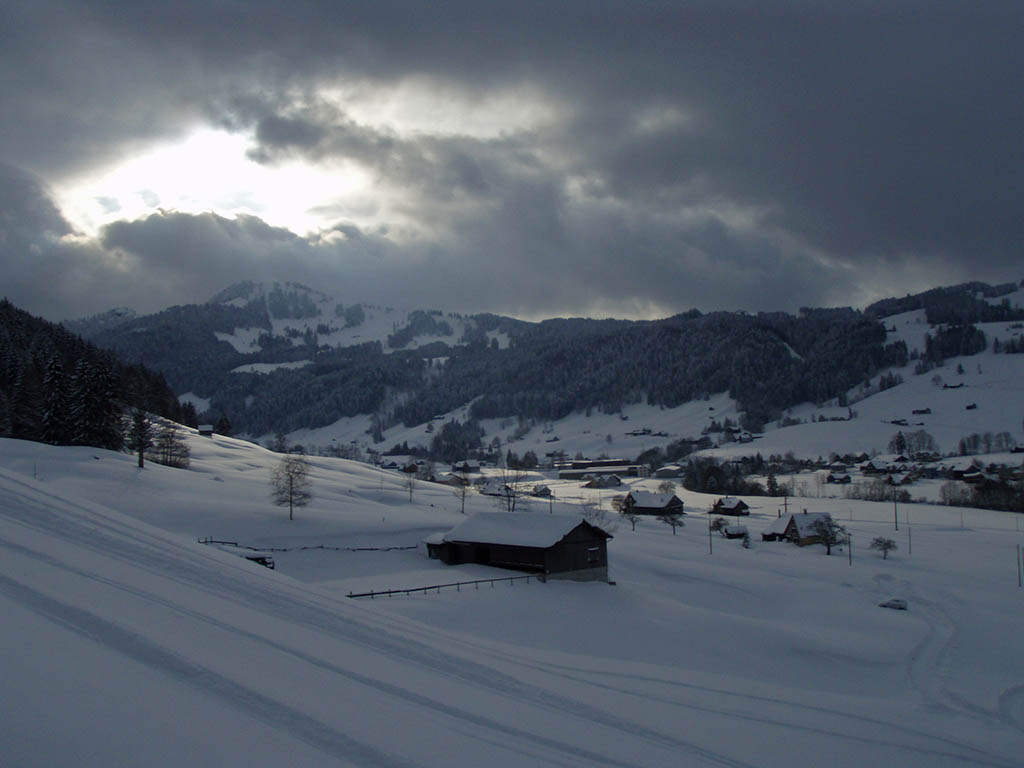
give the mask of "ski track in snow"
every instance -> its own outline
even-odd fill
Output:
[[[406,685],[390,683],[341,665],[344,659],[321,657],[297,644],[273,640],[156,592],[65,562],[28,544],[0,537],[0,545],[12,559],[21,557],[153,604],[367,689],[374,695],[409,703],[448,721],[453,730],[536,765],[589,765],[622,768],[637,765],[694,764],[742,767],[753,765],[678,736],[676,732],[598,706],[604,700],[654,702],[677,711],[679,722],[694,711],[732,723],[738,721],[866,745],[885,755],[1002,768],[1018,764],[944,732],[931,732],[837,708],[725,688],[717,688],[674,679],[681,672],[670,668],[664,677],[631,672],[538,660],[531,651],[450,634],[301,585],[264,576],[242,560],[233,568],[192,543],[150,533],[146,527],[97,505],[75,502],[1,469],[5,485],[0,486],[0,517],[21,528],[51,536],[169,582],[279,618],[387,659],[386,664],[425,670],[516,706],[528,705],[620,735],[627,744],[647,746],[635,763],[586,749],[571,738],[519,727],[494,715],[498,708],[470,711]],[[223,702],[334,757],[385,768],[414,764],[327,724],[308,713],[209,668],[108,619],[48,595],[19,580],[0,574],[0,592],[24,608]],[[936,603],[915,596],[915,614],[928,624],[928,634],[907,657],[906,676],[925,706],[944,716],[968,716],[990,726],[1003,724],[1024,731],[1024,684],[1009,688],[1000,695],[997,710],[985,710],[941,685],[957,626]],[[558,692],[558,681],[570,681],[588,692],[574,697]],[[547,682],[543,685],[521,680],[523,671]],[[656,762],[655,754],[673,755],[672,763]]]
[[[677,707],[749,722],[795,729],[800,731],[937,757],[950,758],[971,765],[1012,766],[1003,757],[983,751],[974,745],[897,723],[869,717],[843,710],[773,697],[651,676],[540,661],[512,651],[501,651],[484,644],[463,640],[459,644],[512,664],[533,669],[548,675],[590,685],[602,691],[656,701]],[[1007,692],[1006,708],[1018,707],[1024,715],[1024,685]],[[734,707],[716,706],[691,701],[705,695],[737,700]],[[788,719],[754,713],[761,704],[792,711]],[[806,714],[830,719],[831,725],[824,727],[820,719],[813,725],[806,722]],[[668,689],[664,695],[653,694],[652,688]],[[938,742],[950,748],[944,751],[934,747]],[[863,733],[867,727],[878,732],[871,735]],[[609,684],[611,679],[620,681],[618,685]]]
[[[204,568],[192,550],[188,569],[181,569],[182,558],[168,555],[164,541],[157,546],[151,540],[100,519],[86,507],[80,512],[64,501],[59,518],[18,511],[38,504],[31,496],[9,493],[0,506],[3,516],[23,525],[89,548],[152,573],[229,600],[241,601],[263,612],[272,607],[272,614],[353,642],[400,662],[417,664],[505,697],[521,700],[620,731],[634,741],[638,738],[675,753],[687,753],[704,764],[744,768],[750,765],[636,723],[626,723],[604,711],[523,682],[511,676],[376,628],[360,626],[294,595],[282,596],[254,586],[243,579],[225,578],[221,570]],[[257,718],[288,725],[291,733],[332,753],[347,746],[375,760],[368,765],[403,765],[360,745],[302,715],[254,691],[187,662],[160,647],[83,610],[56,601],[9,579],[3,579],[4,591],[22,605],[145,664],[192,683],[239,706]],[[531,732],[428,698],[408,688],[399,688],[189,610],[155,594],[67,566],[46,555],[5,541],[1,544],[48,565],[126,591],[226,631],[232,632],[406,702],[412,702],[473,725],[491,732],[501,744],[532,744],[533,760],[542,758],[553,764],[575,765],[581,758],[588,764],[628,768],[633,765]]]

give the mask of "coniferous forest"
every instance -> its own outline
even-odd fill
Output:
[[[59,445],[86,445],[117,450],[123,447],[125,438],[124,415],[134,409],[158,415],[182,423],[195,423],[194,409],[180,404],[162,375],[137,364],[123,364],[113,353],[99,348],[60,326],[35,317],[15,307],[5,299],[0,302],[0,436],[34,440]]]

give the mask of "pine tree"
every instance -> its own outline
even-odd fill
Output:
[[[72,436],[71,411],[68,394],[68,380],[58,354],[52,354],[48,359],[43,380],[43,406],[41,439],[45,442],[55,445],[65,445],[71,442]]]
[[[128,433],[127,444],[130,450],[138,453],[138,467],[143,469],[145,452],[152,447],[154,439],[154,427],[146,412],[137,407],[132,410],[128,427]]]

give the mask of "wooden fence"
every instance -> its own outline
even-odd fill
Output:
[[[351,598],[361,598],[368,597],[373,600],[377,596],[410,595],[414,593],[421,593],[425,594],[432,591],[440,592],[442,588],[450,588],[454,587],[457,591],[461,591],[461,586],[473,585],[478,590],[481,584],[489,584],[492,589],[496,582],[508,582],[509,586],[513,586],[514,581],[525,580],[528,584],[531,578],[543,582],[547,579],[541,574],[529,574],[521,576],[504,577],[456,582],[413,588],[394,589],[359,593],[350,592],[347,596]]]
[[[209,537],[197,539],[197,543],[230,546],[242,549],[264,552],[284,552],[314,550],[347,551],[351,552],[374,551],[388,551],[411,550],[418,549],[417,545],[405,546],[377,547],[342,547],[326,545],[309,545],[289,548],[283,547],[255,547],[242,545],[237,542],[218,540]]]

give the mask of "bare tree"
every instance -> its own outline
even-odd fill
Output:
[[[413,498],[413,493],[419,481],[417,473],[412,472],[404,473],[403,486],[408,492],[410,503]]]
[[[599,497],[589,496],[580,501],[583,517],[589,523],[609,533],[613,533],[616,529],[617,525],[612,519],[608,512],[600,508],[599,501]]]
[[[461,478],[460,477],[460,482],[453,488],[452,493],[460,503],[460,512],[465,515],[465,506],[467,497],[471,492],[471,488],[468,482]]]
[[[676,484],[670,480],[666,479],[661,482],[657,487],[658,492],[662,494],[671,494],[675,492],[676,488]]]
[[[289,454],[284,457],[272,473],[271,484],[271,496],[275,505],[289,507],[289,519],[292,520],[294,507],[301,507],[307,505],[312,497],[308,462],[305,456],[298,454]]]
[[[673,535],[676,535],[676,528],[685,526],[682,513],[675,511],[666,511],[658,515],[658,519],[662,522],[672,527]]]
[[[890,551],[895,551],[898,547],[895,541],[891,539],[883,537],[876,537],[869,546],[872,550],[882,551],[883,559],[887,559],[887,556]]]
[[[624,506],[620,505],[619,514],[631,524],[631,530],[635,531],[636,522],[640,519],[640,515],[635,512],[632,507]]]
[[[518,485],[526,479],[526,473],[520,470],[503,466],[500,470],[504,491],[505,503],[508,512],[514,512],[516,507],[519,494]]]
[[[155,456],[151,456],[157,463],[167,466],[178,468],[188,468],[190,460],[190,449],[177,424],[171,422],[167,422],[162,425],[157,433],[155,441]]]
[[[810,527],[813,532],[826,547],[826,555],[830,555],[832,547],[845,543],[847,539],[847,533],[845,527],[837,523],[830,517],[826,517],[815,520]]]

